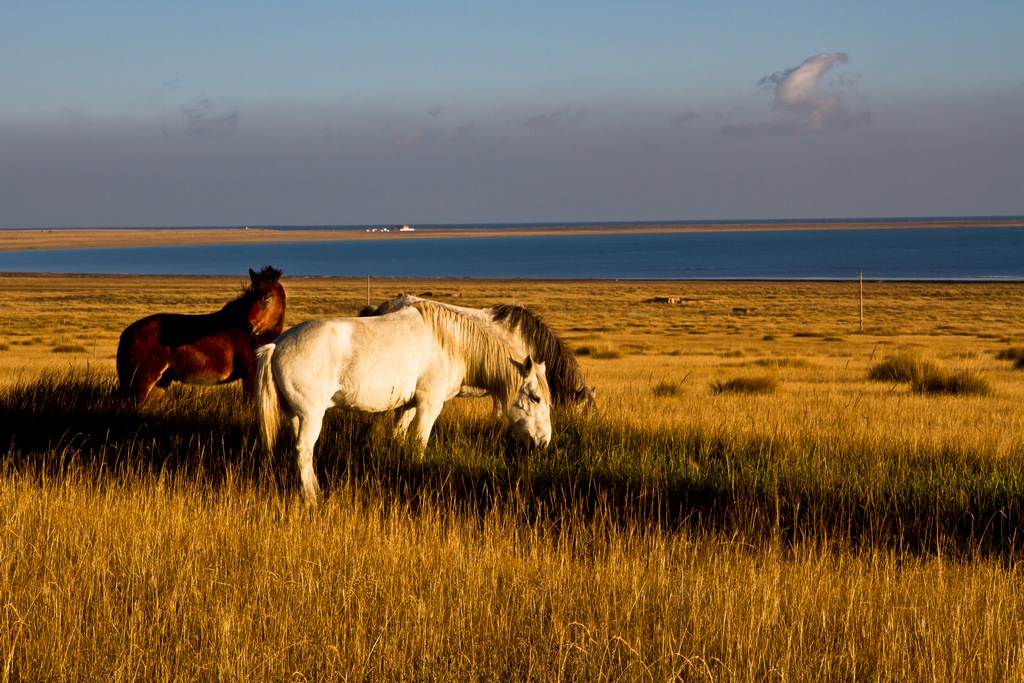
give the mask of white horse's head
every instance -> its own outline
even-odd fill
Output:
[[[508,406],[507,417],[519,441],[530,447],[547,447],[551,439],[550,403],[551,399],[546,377],[545,363],[535,363],[529,355],[522,363],[512,360],[522,378],[518,391]]]

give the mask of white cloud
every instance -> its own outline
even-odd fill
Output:
[[[849,60],[845,53],[827,54],[823,53],[810,58],[784,76],[775,87],[775,97],[777,106],[808,116],[811,128],[820,128],[826,120],[831,120],[843,115],[843,106],[838,93],[822,91],[819,86],[819,79],[836,63],[844,64]]]
[[[788,116],[782,120],[728,125],[720,131],[727,135],[754,135],[768,133],[790,133],[811,130],[819,130],[832,125],[849,126],[869,121],[870,116],[867,112],[853,113],[847,111],[838,90],[825,89],[820,81],[836,65],[846,64],[849,58],[845,52],[833,53],[822,53],[809,58],[798,66],[759,79],[756,85],[768,88],[773,92],[775,107],[786,112]],[[832,85],[837,88],[848,87],[858,81],[856,77],[841,75]]]

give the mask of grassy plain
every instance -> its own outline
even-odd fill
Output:
[[[404,290],[470,306],[513,300],[533,306],[576,350],[602,405],[600,415],[556,414],[553,448],[530,456],[516,451],[503,427],[488,420],[489,401],[460,400],[446,408],[424,462],[388,439],[386,418],[333,415],[317,456],[327,501],[314,512],[297,505],[293,469],[284,451],[267,460],[256,447],[252,417],[233,389],[173,391],[165,405],[137,414],[113,396],[113,358],[120,329],[150,311],[213,311],[239,291],[242,278],[0,275],[5,306],[0,344],[0,562],[0,680],[381,680],[1024,680],[1024,582],[1020,533],[1024,519],[1024,374],[1005,353],[1024,344],[1020,321],[1024,290],[1019,284],[865,283],[862,330],[858,283],[405,280],[287,277],[288,321],[349,313]],[[984,393],[933,394],[916,391],[907,382],[870,380],[872,368],[897,355],[984,380]]]

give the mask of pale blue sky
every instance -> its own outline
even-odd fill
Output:
[[[52,2],[0,0],[0,228],[27,227],[702,220],[1024,214],[1024,2],[877,2],[375,2]]]

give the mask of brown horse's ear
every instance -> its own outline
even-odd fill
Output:
[[[249,268],[249,273],[252,283],[255,284],[258,279],[258,275],[253,269]]]
[[[250,274],[255,278],[262,278],[269,284],[273,284],[279,282],[282,273],[280,270],[268,265],[263,267],[260,273],[254,273],[250,268]]]

